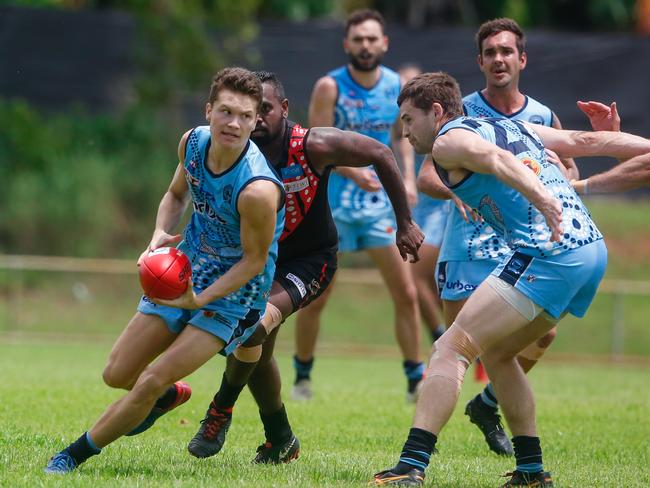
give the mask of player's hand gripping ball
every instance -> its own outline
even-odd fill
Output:
[[[141,285],[145,295],[152,298],[172,300],[178,298],[186,291],[191,275],[191,265],[187,256],[181,251],[172,247],[163,247],[150,252],[141,262],[139,268],[139,277]]]

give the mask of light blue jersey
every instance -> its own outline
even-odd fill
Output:
[[[495,267],[504,255],[510,251],[505,242],[495,234],[494,230],[489,224],[476,222],[466,222],[461,216],[459,211],[454,207],[449,215],[442,246],[439,261],[443,262],[452,261],[471,261],[485,259],[493,259]],[[524,105],[520,110],[510,115],[506,115],[500,112],[487,101],[479,90],[463,98],[464,110],[466,115],[479,118],[486,117],[498,118],[503,117],[551,126],[552,120],[552,112],[550,108],[531,98],[526,96]]]
[[[249,141],[240,158],[223,173],[215,174],[207,167],[207,157],[211,140],[209,126],[199,126],[192,131],[187,140],[183,166],[193,205],[193,212],[184,233],[184,240],[179,247],[188,255],[192,264],[192,279],[196,293],[200,293],[231,269],[243,256],[241,237],[241,219],[237,208],[239,196],[244,188],[252,182],[260,179],[272,181],[284,192],[282,185],[255,144]],[[284,204],[278,211],[274,237],[264,270],[238,290],[211,303],[193,317],[185,317],[180,309],[166,310],[172,308],[156,306],[145,299],[141,304],[143,313],[157,313],[165,319],[172,330],[177,331],[184,320],[208,331],[229,342],[235,327],[248,316],[251,311],[256,311],[258,318],[263,314],[269,294],[275,270],[279,238],[284,226]]]
[[[490,104],[480,91],[476,91],[464,97],[463,102],[465,115],[481,118],[507,118],[547,126],[552,126],[553,113],[551,109],[530,97],[524,96],[525,100],[521,109],[511,114],[504,114]]]
[[[490,225],[483,222],[465,221],[456,207],[452,205],[447,221],[438,262],[446,265],[438,268],[437,275],[441,297],[446,300],[459,300],[467,298],[490,273],[510,251],[505,241],[498,236]],[[523,107],[515,113],[508,115],[501,113],[488,102],[479,90],[463,98],[464,110],[466,115],[474,117],[503,117],[551,126],[552,122],[552,112],[550,108],[527,96]],[[478,261],[488,261],[490,264]]]
[[[370,90],[360,85],[353,80],[347,67],[344,66],[328,73],[337,83],[338,93],[334,116],[334,126],[340,129],[352,131],[369,136],[386,145],[390,144],[391,128],[400,113],[396,102],[400,89],[399,74],[382,66],[379,80]],[[346,220],[381,215],[392,208],[386,194],[383,190],[375,192],[366,192],[349,179],[335,172],[331,173],[329,184],[329,201],[334,217]],[[336,212],[342,208],[347,212]]]
[[[562,205],[562,230],[560,243],[551,241],[551,233],[542,214],[518,191],[503,183],[492,174],[468,173],[460,182],[449,186],[459,198],[478,211],[481,216],[507,243],[511,250],[492,274],[516,288],[556,319],[569,312],[577,316],[583,316],[592,300],[605,271],[607,259],[607,251],[600,233],[583,203],[556,165],[548,162],[542,142],[534,131],[520,122],[501,118],[474,118],[465,116],[456,118],[443,125],[437,138],[454,129],[467,130],[511,153],[533,172],[545,187]],[[445,170],[439,167],[441,176],[447,185]]]
[[[477,209],[482,218],[505,240],[509,248],[535,257],[545,257],[562,253],[603,238],[581,200],[557,167],[547,161],[543,144],[535,133],[520,122],[501,118],[474,118],[465,116],[451,120],[442,127],[437,137],[441,137],[450,130],[461,129],[474,132],[484,139],[513,154],[525,165],[535,173],[547,190],[563,203],[562,241],[558,243],[550,240],[551,234],[542,214],[519,192],[503,183],[491,174],[469,173],[462,181],[451,187],[456,195],[473,208]]]

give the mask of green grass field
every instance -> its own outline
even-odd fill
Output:
[[[0,485],[9,487],[58,486],[100,487],[109,486],[167,486],[254,487],[363,486],[373,473],[394,463],[410,426],[413,407],[404,403],[404,386],[398,358],[320,356],[314,371],[316,398],[310,403],[286,402],[294,430],[302,442],[302,457],[292,465],[263,467],[250,465],[257,445],[263,440],[261,426],[249,393],[243,393],[223,452],[207,460],[195,460],[186,451],[186,443],[193,436],[223,369],[224,360],[217,357],[189,378],[195,392],[190,402],[161,419],[152,430],[138,437],[118,441],[73,474],[62,477],[48,477],[41,472],[49,456],[64,447],[92,424],[107,404],[122,394],[102,384],[100,375],[111,343],[13,342],[0,341],[0,366],[5,380],[0,384],[0,419]],[[557,487],[649,487],[650,438],[648,377],[650,369],[607,365],[571,366],[552,363],[539,367],[530,377],[537,393],[539,429],[545,453],[545,465],[553,472]],[[440,453],[433,458],[426,486],[447,487],[498,487],[501,475],[513,467],[512,461],[489,454],[479,431],[465,419],[461,407],[480,387],[470,380],[464,387],[458,409],[439,440]],[[279,357],[284,379],[290,380],[290,362],[287,356]]]
[[[195,393],[190,402],[160,421],[150,433],[116,443],[78,472],[64,478],[45,477],[41,472],[48,457],[65,446],[91,425],[107,404],[122,394],[102,385],[101,374],[110,346],[134,311],[140,292],[135,275],[0,271],[0,370],[5,374],[0,389],[0,486],[170,486],[251,487],[363,486],[373,473],[394,463],[410,426],[413,407],[404,403],[404,381],[392,328],[392,305],[383,286],[339,283],[325,312],[315,368],[316,400],[307,404],[287,403],[290,419],[303,445],[301,460],[286,467],[256,467],[249,463],[262,439],[261,426],[249,394],[243,393],[224,451],[212,459],[199,461],[186,454],[186,444],[195,432],[221,376],[225,361],[219,357],[189,378]],[[623,297],[624,319],[623,355],[635,358],[629,367],[610,361],[613,318],[618,315],[612,294],[598,295],[585,319],[568,318],[561,323],[558,337],[541,365],[531,376],[538,400],[538,416],[547,467],[553,472],[557,487],[650,487],[650,387],[650,331],[647,326],[650,299],[642,294]],[[489,454],[477,429],[466,421],[460,406],[439,441],[440,454],[434,457],[426,485],[441,487],[497,487],[502,480],[498,476],[513,468],[512,462]],[[605,236],[610,252],[607,279],[650,280],[649,201],[625,202],[614,200],[593,200],[588,204]],[[294,323],[290,318],[279,337],[280,362],[287,385],[291,379],[290,356]],[[470,381],[462,392],[460,404],[464,404],[480,387]],[[363,266],[367,263],[361,255],[344,258],[345,265]],[[430,342],[424,336],[421,349],[426,352]]]

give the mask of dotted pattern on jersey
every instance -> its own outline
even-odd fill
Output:
[[[286,210],[284,230],[279,240],[281,242],[295,231],[307,214],[314,200],[320,179],[311,169],[305,157],[304,144],[304,138],[308,131],[297,124],[293,128],[289,143],[287,168],[298,165],[302,168],[302,174],[292,177],[287,177],[282,179],[283,184],[286,192]],[[302,188],[305,184],[306,188]]]
[[[470,261],[486,259],[499,259],[507,254],[510,249],[506,246],[504,241],[495,234],[494,228],[484,222],[480,223],[467,223],[474,228],[467,241],[467,260]]]
[[[534,251],[541,257],[559,254],[566,250],[578,248],[602,238],[589,213],[573,189],[556,166],[546,160],[543,143],[534,132],[530,132],[522,123],[514,120],[490,118],[479,119],[462,117],[451,123],[455,127],[469,128],[488,140],[492,140],[498,146],[512,153],[538,177],[547,190],[561,202],[563,207],[562,226],[562,239],[559,244],[550,240],[551,234],[543,216],[531,203],[526,200],[525,215],[517,206],[524,197],[499,181],[492,175],[474,175],[468,187],[461,186],[455,190],[461,198],[479,198],[472,202],[487,224],[506,239],[510,248],[514,249],[523,248]],[[507,212],[511,228],[507,228],[503,212]],[[506,194],[515,199],[506,202]]]
[[[497,114],[483,106],[474,103],[470,101],[464,101],[463,103],[466,113],[471,116],[480,117],[493,117]]]
[[[200,292],[212,284],[234,266],[242,258],[242,248],[240,242],[239,216],[235,206],[236,190],[230,182],[235,173],[217,177],[211,174],[205,166],[204,157],[207,133],[205,128],[193,130],[188,138],[184,168],[186,180],[191,193],[194,211],[185,233],[185,240],[192,265],[192,278],[196,291]],[[240,289],[221,299],[231,303],[234,307],[259,308],[268,297],[275,264],[268,262],[265,271],[254,277]],[[280,232],[279,226],[276,232]]]
[[[194,286],[196,292],[200,292],[209,286],[222,276],[231,268],[234,263],[224,263],[223,260],[213,255],[201,254],[195,254],[191,256],[192,270],[192,278]],[[263,274],[256,277],[262,279],[254,279],[250,281],[240,289],[224,297],[223,299],[248,308],[252,308],[260,297],[261,293],[261,286],[265,281]]]
[[[199,143],[196,129],[189,136],[187,142],[187,152],[190,157],[186,159],[186,164],[184,165],[185,175],[192,197],[192,203],[194,212],[193,219],[197,219],[201,231],[202,237],[212,242],[234,247],[240,248],[239,238],[240,228],[227,222],[239,221],[228,196],[228,187],[216,191],[222,191],[221,199],[209,191],[211,189],[210,182],[211,176],[207,174],[204,158]],[[232,220],[226,217],[235,217]]]

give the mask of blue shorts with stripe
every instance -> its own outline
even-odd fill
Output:
[[[581,318],[585,314],[594,297],[605,272],[607,263],[607,249],[603,240],[598,240],[588,244],[554,256],[539,258],[515,251],[506,256],[492,274],[515,287],[554,318],[559,318],[566,312]]]
[[[227,301],[228,307],[218,306],[223,299],[211,303],[205,308],[197,310],[189,310],[155,304],[147,297],[143,295],[138,306],[138,311],[144,314],[160,316],[164,321],[171,333],[178,334],[184,329],[186,325],[190,324],[211,334],[222,340],[226,345],[221,352],[225,355],[229,354],[239,345],[246,341],[255,330],[265,311],[247,309],[243,307],[234,307]]]

